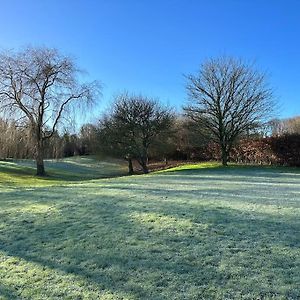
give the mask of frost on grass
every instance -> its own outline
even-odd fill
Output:
[[[8,187],[5,180],[0,188],[0,299],[81,299],[300,299],[300,293],[300,177],[297,171],[277,169],[205,168],[197,169],[195,165],[192,169],[183,168],[173,172],[163,172],[151,175],[88,181],[51,181],[50,187],[48,182],[35,178],[21,177]]]

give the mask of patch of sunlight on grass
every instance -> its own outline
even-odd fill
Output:
[[[58,185],[63,183],[67,183],[60,180],[58,179],[37,177],[29,174],[27,175],[9,174],[1,172],[0,173],[0,184],[4,184],[7,188],[17,186],[24,186],[22,187],[28,186],[32,186],[36,187],[43,186],[49,186]]]
[[[91,281],[91,282],[83,276],[68,273],[45,266],[36,262],[29,261],[16,256],[11,256],[0,250],[0,299],[13,299],[88,299],[101,299],[105,300],[118,299],[133,299],[130,294],[108,291]]]
[[[149,230],[160,231],[167,231],[173,234],[186,234],[187,231],[193,230],[196,224],[191,221],[191,220],[184,218],[175,217],[151,212],[153,213],[135,213],[131,214],[131,216],[135,222],[147,226]],[[209,227],[207,224],[203,224],[197,223],[197,230],[205,230]]]
[[[162,173],[171,172],[195,170],[203,169],[218,168],[222,167],[220,163],[216,162],[201,162],[203,163],[191,164],[187,164],[171,168],[154,172],[155,173]]]
[[[242,201],[239,201],[235,200],[233,201],[219,201],[219,204],[225,207],[240,211],[241,212],[253,213],[253,214],[257,215],[258,213],[271,215],[280,217],[281,216],[295,216],[300,215],[300,208],[291,207],[287,207],[283,205],[275,205],[277,204],[271,205],[265,205],[261,203],[246,203]]]
[[[46,214],[58,212],[58,209],[52,206],[45,204],[37,203],[33,203],[29,204],[23,203],[23,205],[10,207],[5,209],[5,212],[8,213],[14,213],[12,212],[18,213],[37,214],[43,214],[48,213]]]

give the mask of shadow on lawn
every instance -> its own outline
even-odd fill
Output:
[[[19,166],[13,163],[8,163],[6,162],[4,166],[1,162],[0,160],[0,172],[6,174],[11,175],[24,176],[33,175],[35,169],[28,167]]]
[[[299,253],[300,242],[299,231],[300,225],[298,220],[283,217],[276,218],[263,214],[254,215],[218,206],[206,208],[194,205],[181,205],[174,201],[144,201],[137,198],[129,199],[124,196],[113,196],[103,193],[98,200],[89,196],[83,201],[70,201],[66,204],[59,200],[60,190],[47,196],[46,191],[36,189],[35,191],[23,191],[23,197],[30,199],[37,197],[50,205],[58,208],[58,214],[46,215],[23,214],[11,220],[7,218],[7,228],[0,244],[0,249],[8,254],[67,273],[83,276],[87,282],[92,282],[110,291],[126,293],[137,299],[181,299],[191,294],[195,299],[204,298],[239,298],[243,295],[249,298],[268,297],[296,299],[300,297],[298,286],[300,262]],[[143,219],[147,214],[156,218]],[[192,225],[184,228],[185,221]],[[73,195],[75,200],[81,189]]]
[[[29,183],[32,179],[41,181],[40,183],[65,181],[68,182],[85,181],[97,179],[112,178],[124,176],[128,175],[127,172],[121,169],[110,170],[106,170],[100,167],[96,169],[91,170],[90,168],[82,166],[79,168],[74,168],[71,164],[63,163],[65,168],[59,167],[61,168],[47,167],[46,165],[46,176],[41,177],[36,175],[36,169],[33,167],[19,166],[14,164],[2,166],[0,164],[0,174],[7,175],[11,177],[6,180],[3,181],[11,181],[12,184],[17,177],[18,182],[23,180]]]
[[[8,300],[15,299],[20,299],[19,295],[14,291],[14,289],[9,287],[5,285],[0,283],[0,296],[5,297],[3,298]]]

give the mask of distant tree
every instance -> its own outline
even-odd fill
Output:
[[[267,85],[265,76],[240,60],[226,57],[211,59],[202,64],[199,74],[186,76],[187,80],[187,89],[191,102],[189,106],[185,107],[185,111],[190,118],[201,126],[208,129],[211,134],[213,141],[217,142],[220,146],[222,154],[222,164],[226,166],[229,158],[229,153],[239,136],[252,130],[267,120],[273,110],[274,106],[272,99],[272,91]]]
[[[200,148],[207,148],[210,142],[212,137],[209,131],[198,122],[196,122],[189,118],[185,117],[177,120],[177,134],[179,138],[178,141],[178,148],[181,152],[186,154],[186,159],[193,159],[196,150]]]
[[[279,136],[283,134],[284,134],[285,130],[284,126],[283,121],[277,118],[275,119],[273,119],[268,122],[269,131],[271,136]]]
[[[99,147],[97,137],[97,129],[95,125],[91,124],[85,124],[80,128],[79,138],[81,150],[81,155],[88,154],[95,154],[97,151]]]
[[[300,117],[298,116],[297,116],[283,120],[284,130],[284,132],[291,135],[296,134],[300,134]]]
[[[76,107],[77,113],[79,108],[91,104],[99,90],[99,85],[95,82],[88,84],[80,84],[78,78],[79,71],[71,58],[60,54],[56,49],[42,48],[28,48],[19,52],[2,52],[0,55],[0,110],[10,114],[20,123],[26,122],[30,124],[33,143],[32,147],[35,155],[37,170],[37,175],[41,176],[45,175],[44,161],[45,141],[51,138],[55,133],[59,123],[63,120],[67,112]]]
[[[32,143],[30,132],[30,127],[26,126],[19,127],[16,121],[12,120],[4,119],[0,118],[0,158],[4,159],[9,158],[29,158],[30,156],[31,143]]]
[[[70,157],[81,154],[79,153],[80,147],[78,137],[75,133],[71,134],[69,132],[65,132],[62,137],[63,143],[63,156],[66,157]]]
[[[150,146],[154,144],[157,138],[164,133],[171,129],[174,118],[173,113],[171,109],[162,105],[158,101],[139,95],[131,95],[125,93],[117,96],[111,113],[103,118],[100,123],[100,132],[102,132],[102,138],[111,150],[111,153],[117,153],[127,159],[129,168],[129,173],[133,173],[132,163],[132,159],[136,159],[142,168],[144,173],[148,173],[148,158]]]
[[[272,119],[268,124],[269,128],[269,132],[270,132],[272,136],[293,135],[295,135],[300,134],[300,116],[290,117],[292,118],[282,119]]]
[[[167,165],[169,164],[169,160],[176,151],[177,149],[177,138],[175,130],[175,124],[172,124],[168,130],[169,131],[163,131],[157,135],[152,144],[150,145],[149,150],[149,156],[157,160],[162,161]]]

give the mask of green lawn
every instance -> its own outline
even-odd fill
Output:
[[[18,164],[2,162],[0,168],[0,299],[300,299],[300,172],[292,169],[221,167],[215,164],[194,165],[148,175],[105,179],[91,179],[101,175],[101,162],[96,169],[91,161],[85,166],[81,166],[84,161],[79,160],[77,166],[73,161],[64,165],[63,161],[60,166],[52,165],[53,178],[44,180],[32,176],[32,169],[23,162]],[[108,177],[110,167],[112,175],[123,174],[123,168],[115,164],[107,166],[104,177]],[[76,169],[84,167],[84,171],[72,178],[68,164]]]
[[[31,160],[19,160],[14,162],[6,161],[0,161],[0,183],[4,183],[7,185],[13,185],[17,184],[22,186],[27,185],[58,185],[67,181],[84,181],[92,179],[106,178],[110,178],[118,176],[127,175],[128,171],[127,164],[124,160],[105,160],[101,161],[92,156],[88,156],[84,157],[73,157],[60,160],[45,160],[45,166],[48,176],[42,179],[35,176],[36,171],[35,166],[35,162]]]

